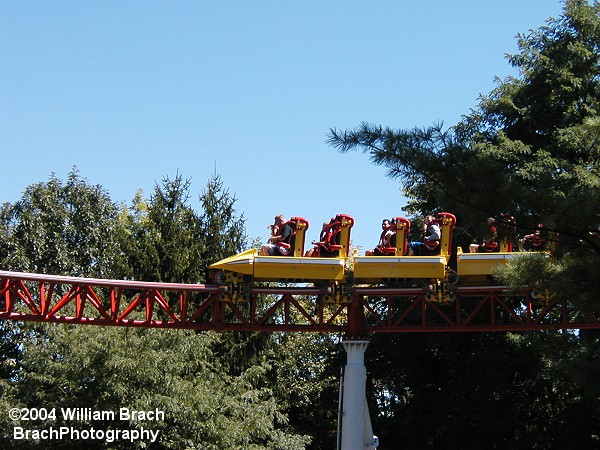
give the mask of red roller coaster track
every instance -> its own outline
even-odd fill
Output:
[[[585,312],[578,310],[568,302],[553,298],[539,305],[527,289],[517,293],[501,286],[458,287],[454,301],[446,305],[429,301],[421,288],[407,288],[355,287],[341,303],[328,303],[323,289],[308,287],[254,287],[248,301],[235,303],[221,299],[225,287],[215,285],[159,283],[56,276],[0,271],[0,319],[27,321],[133,327],[207,330],[325,332],[344,333],[347,338],[362,338],[373,332],[466,332],[511,331],[600,328],[600,312]]]

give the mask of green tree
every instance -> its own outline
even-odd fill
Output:
[[[189,450],[194,449],[263,449],[298,450],[306,447],[307,437],[280,431],[287,421],[269,388],[264,387],[262,380],[269,366],[254,365],[238,376],[230,376],[210,350],[221,337],[214,333],[195,333],[187,331],[104,328],[93,328],[63,325],[47,328],[44,338],[32,333],[22,341],[25,356],[16,389],[6,389],[6,382],[2,383],[4,407],[35,407],[56,408],[57,419],[35,422],[37,428],[69,426],[79,429],[150,429],[160,433],[155,444],[148,441],[62,440],[36,442],[12,440],[12,424],[7,418],[7,410],[2,412],[2,448],[26,449],[41,448],[130,449],[144,448]],[[91,411],[115,411],[117,420],[64,420],[60,408],[87,408]],[[139,411],[162,411],[165,415],[157,420],[128,419],[123,421],[118,420],[120,408]]]
[[[598,399],[586,383],[577,380],[578,374],[597,375],[598,371],[589,372],[590,364],[585,362],[585,371],[574,370],[574,357],[582,351],[575,335],[551,333],[432,334],[375,336],[367,351],[371,398],[375,399],[375,408],[379,413],[374,422],[375,432],[382,438],[382,446],[390,442],[401,442],[406,449],[542,449],[592,447],[598,446]]]
[[[277,333],[272,338],[272,344],[269,350],[264,352],[267,356],[271,370],[268,377],[271,381],[275,395],[277,396],[289,419],[290,428],[297,433],[310,435],[312,440],[308,448],[314,450],[336,448],[337,414],[339,395],[340,369],[345,363],[345,353],[340,344],[338,337],[327,334],[297,333]]]
[[[479,105],[457,125],[445,131],[442,125],[403,130],[363,123],[354,130],[330,132],[329,143],[343,152],[357,148],[369,154],[373,162],[387,167],[391,177],[401,180],[411,214],[423,214],[442,209],[456,213],[459,223],[454,242],[468,244],[489,215],[502,222],[504,213],[515,217],[519,234],[527,234],[541,222],[553,240],[553,258],[521,259],[506,267],[502,280],[520,285],[542,281],[564,301],[576,302],[580,308],[598,308],[600,287],[600,157],[600,2],[566,0],[562,16],[529,33],[518,36],[519,53],[507,58],[519,75],[499,81],[490,95],[482,96]],[[597,412],[600,408],[600,397],[590,378],[599,376],[597,332],[565,333],[548,332],[522,335],[454,335],[400,336],[369,347],[368,359],[373,393],[382,414],[376,419],[383,442],[390,438],[412,448],[568,448],[598,445]]]
[[[167,177],[163,179],[161,185],[156,184],[153,195],[148,200],[144,199],[141,191],[137,193],[129,209],[123,209],[121,214],[122,232],[122,245],[125,249],[130,270],[130,276],[140,280],[153,281],[194,283],[204,281],[206,268],[213,262],[241,251],[246,241],[243,215],[238,218],[235,208],[236,198],[223,188],[223,182],[218,174],[214,174],[208,182],[206,189],[199,197],[203,212],[196,212],[190,204],[190,195],[191,180],[185,180],[179,174],[172,180]]]
[[[209,180],[200,197],[203,212],[200,218],[204,246],[201,257],[205,267],[216,261],[240,252],[248,242],[245,231],[245,219],[243,215],[237,216],[235,207],[236,197],[230,194],[228,189],[224,188],[220,175],[215,173]]]
[[[521,234],[529,234],[540,222],[554,240],[554,254],[560,257],[567,254],[572,258],[558,263],[548,260],[546,279],[553,280],[552,289],[584,304],[599,303],[595,294],[600,286],[600,275],[596,268],[600,262],[600,137],[598,130],[600,107],[600,3],[589,4],[582,0],[568,0],[562,17],[549,20],[546,26],[519,37],[519,54],[508,57],[520,76],[507,78],[488,96],[482,97],[479,107],[453,128],[444,131],[441,124],[424,129],[400,130],[364,124],[355,130],[345,131],[331,130],[329,142],[342,151],[358,148],[369,153],[374,163],[388,166],[390,175],[401,180],[412,212],[421,214],[442,208],[456,213],[460,226],[457,241],[463,245],[476,234],[489,215],[501,222],[503,213],[514,216]],[[531,279],[534,271],[522,272],[520,279]],[[574,292],[571,279],[583,281]]]
[[[118,222],[118,210],[102,186],[91,185],[73,169],[65,182],[52,175],[47,182],[40,182],[27,187],[21,199],[13,204],[5,202],[0,209],[0,267],[4,270],[49,274],[109,278],[118,277],[124,264],[117,237]],[[9,322],[0,324],[0,372],[5,379],[12,379],[18,374],[23,350],[20,343],[29,331],[29,327]]]
[[[89,185],[86,180],[79,177],[77,170],[73,169],[65,183],[52,175],[47,183],[37,183],[28,187],[20,200],[13,204],[5,203],[0,210],[0,217],[2,221],[0,228],[0,266],[5,270],[50,274],[111,278],[120,271],[123,263],[119,246],[117,240],[118,210],[102,187]]]
[[[189,204],[190,180],[184,180],[179,173],[174,179],[164,178],[161,185],[157,184],[149,201],[143,198],[141,192],[136,193],[131,209],[122,211],[121,221],[123,225],[122,232],[122,242],[128,262],[131,277],[139,280],[169,282],[186,282],[195,283],[203,278],[203,265],[200,257],[203,247],[203,236],[198,214]]]
[[[38,448],[40,442],[11,440],[13,425],[5,412],[14,407],[75,407],[118,411],[121,406],[141,410],[159,409],[165,411],[166,420],[153,424],[161,433],[157,444],[53,441],[43,443],[45,448],[302,449],[310,439],[287,422],[285,401],[271,383],[273,368],[262,352],[277,344],[267,335],[221,334],[111,328],[29,325],[3,328],[2,355],[0,393],[2,439],[0,447]],[[208,263],[241,250],[245,240],[243,218],[236,218],[233,197],[225,190],[219,176],[213,175],[200,199],[204,209],[200,214],[189,205],[190,182],[178,175],[172,180],[166,177],[147,202],[139,191],[131,208],[119,211],[113,206],[105,217],[81,221],[71,213],[97,209],[108,196],[85,195],[53,177],[48,184],[29,187],[21,203],[3,205],[0,248],[6,261],[20,262],[4,268],[29,271],[33,267],[44,273],[88,275],[86,263],[98,268],[110,267],[101,252],[91,259],[87,258],[96,242],[85,235],[102,232],[85,228],[94,224],[111,232],[105,241],[115,253],[114,259],[124,264],[105,273],[93,272],[95,276],[131,277],[148,281],[196,282],[202,280]],[[75,425],[108,429],[112,424],[84,421]],[[74,174],[72,183],[85,192],[86,184]],[[138,421],[129,421],[128,427],[149,426]],[[72,229],[78,230],[83,235],[72,240]],[[62,201],[65,191],[74,196]],[[36,226],[42,227],[38,237]]]

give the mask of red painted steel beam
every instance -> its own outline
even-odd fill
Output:
[[[460,332],[485,332],[572,329],[600,329],[600,313],[586,314],[576,310],[568,303],[561,303],[554,299],[545,304],[536,304],[528,291],[514,293],[504,286],[471,286],[457,288],[455,301],[443,304],[428,301],[425,292],[419,288],[357,287],[350,291],[341,304],[328,303],[322,289],[310,287],[254,287],[248,301],[234,303],[221,299],[226,287],[214,285],[163,283],[56,276],[0,271],[0,319],[41,322],[172,329],[259,331],[274,332],[326,332],[343,333],[349,338],[365,338],[369,333]]]

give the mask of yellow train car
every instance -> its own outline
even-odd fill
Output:
[[[426,279],[445,280],[448,276],[448,262],[451,252],[452,235],[456,222],[455,216],[445,211],[437,215],[431,223],[440,227],[441,236],[433,249],[426,249],[425,254],[408,256],[410,251],[407,239],[410,229],[410,223],[407,219],[399,217],[394,218],[390,226],[393,233],[392,246],[376,248],[372,255],[355,257],[354,264],[354,280],[359,283],[378,283],[404,279]]]
[[[517,258],[527,255],[541,255],[544,257],[550,257],[550,253],[542,251],[507,252],[509,251],[492,252],[464,253],[461,247],[457,247],[457,271],[460,277],[460,281],[462,285],[481,285],[494,283],[493,277],[496,271],[502,266]]]
[[[327,223],[323,227],[319,241],[313,241],[314,248],[304,253],[305,234],[309,226],[308,220],[298,217],[294,217],[285,223],[293,227],[293,236],[289,239],[290,249],[288,256],[272,255],[263,255],[256,249],[249,250],[217,262],[209,266],[209,271],[217,282],[225,283],[241,281],[252,281],[301,282],[320,281],[341,282],[346,279],[346,261],[348,257],[350,242],[350,235],[354,220],[351,216],[344,214],[338,214]]]
[[[235,301],[247,299],[252,291],[252,282],[312,283],[322,288],[328,301],[342,302],[355,285],[406,285],[412,287],[418,286],[424,289],[428,300],[443,304],[453,302],[458,285],[483,285],[493,283],[493,274],[498,267],[523,254],[512,250],[512,245],[506,238],[494,247],[499,251],[487,251],[475,253],[464,253],[461,247],[456,248],[456,270],[450,267],[453,233],[457,221],[453,213],[441,212],[434,216],[426,216],[423,242],[409,244],[410,221],[402,217],[396,217],[389,221],[384,221],[380,242],[376,248],[361,256],[350,253],[350,237],[354,219],[346,214],[338,214],[329,221],[323,224],[318,241],[312,241],[313,247],[305,252],[305,236],[310,224],[306,219],[298,217],[276,224],[276,229],[287,227],[285,232],[275,236],[260,250],[252,249],[224,259],[209,266],[209,279],[225,287],[222,299]]]
[[[479,253],[464,253],[461,247],[457,247],[457,270],[461,277],[482,276],[491,276],[498,267],[517,257],[524,253],[512,252],[501,252]]]
[[[345,264],[346,258],[334,258],[291,256],[260,256],[258,250],[252,249],[210,265],[209,270],[222,272],[215,274],[221,277],[221,281],[229,280],[228,275],[237,274],[238,278],[245,275],[246,280],[251,280],[286,282],[297,282],[321,280],[343,281],[345,276]]]

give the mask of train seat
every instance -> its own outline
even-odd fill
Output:
[[[304,251],[305,239],[305,233],[309,226],[309,222],[305,219],[301,217],[293,217],[285,223],[288,224],[292,227],[293,231],[292,235],[286,242],[284,241],[277,242],[276,244],[281,254],[285,256],[302,256]]]
[[[343,214],[338,214],[327,223],[324,224],[320,234],[319,241],[312,241],[314,248],[306,254],[307,256],[316,257],[334,258],[339,257],[347,257],[348,255],[350,240],[350,230],[354,223],[353,217]]]
[[[329,223],[324,224],[321,232],[319,241],[312,241],[312,244],[315,245],[313,256],[320,257],[339,257],[339,252],[342,248],[341,241],[341,222],[334,217]]]
[[[401,217],[395,217],[390,221],[390,225],[382,231],[379,242],[373,251],[375,256],[402,256],[406,254],[408,246],[407,237],[410,231],[410,222],[408,219]],[[386,237],[391,231],[391,233],[386,246]]]

